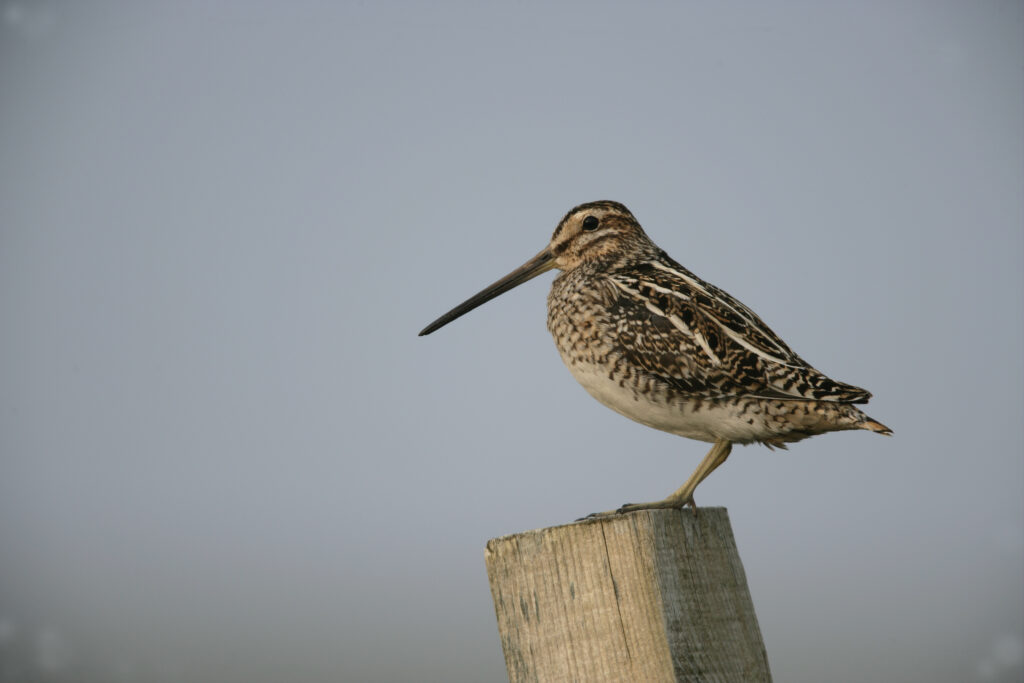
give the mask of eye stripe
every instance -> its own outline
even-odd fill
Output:
[[[607,229],[599,232],[592,233],[585,235],[581,235],[580,244],[580,249],[589,249],[594,245],[606,239],[615,235],[615,230]]]
[[[618,233],[613,227],[607,227],[597,232],[579,233],[575,237],[564,240],[552,245],[551,249],[554,254],[558,256],[565,252],[571,244],[576,243],[579,249],[588,249],[594,245]]]

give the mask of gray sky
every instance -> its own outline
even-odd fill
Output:
[[[784,452],[742,447],[698,491],[701,504],[728,506],[776,681],[1020,681],[1024,656],[1024,16],[1021,2],[558,3],[67,3],[0,0],[0,681],[501,681],[504,669],[483,561],[487,538],[560,523],[631,500],[661,497],[683,482],[708,446],[635,425],[591,400],[563,367],[545,328],[546,276],[496,300],[426,339],[415,335],[427,322],[536,253],[569,207],[595,198],[623,201],[672,257],[753,307],[803,357],[830,376],[874,391],[868,413],[896,430],[891,440],[862,432],[820,436]]]

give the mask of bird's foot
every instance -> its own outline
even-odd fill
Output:
[[[630,503],[624,504],[616,510],[616,514],[623,514],[640,510],[653,509],[681,509],[689,505],[692,509],[695,516],[698,509],[692,497],[685,499],[667,498],[663,500],[645,503],[634,504]]]
[[[663,500],[637,504],[629,503],[623,505],[615,510],[593,513],[575,521],[582,521],[590,519],[596,519],[613,517],[619,515],[640,510],[657,509],[681,509],[689,505],[692,509],[695,516],[698,514],[698,509],[692,497],[685,499],[681,499],[667,498]]]
[[[609,511],[591,513],[583,517],[575,519],[577,522],[595,519],[613,517],[618,514],[618,510],[613,510]]]

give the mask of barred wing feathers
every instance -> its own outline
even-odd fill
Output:
[[[864,404],[872,396],[866,390],[832,380],[806,363],[750,309],[720,289],[704,281],[662,253],[660,259],[646,261],[609,274],[608,281],[624,301],[619,305],[612,304],[609,311],[619,328],[617,332],[621,352],[630,360],[680,391],[709,398],[749,396],[768,399],[809,400]]]

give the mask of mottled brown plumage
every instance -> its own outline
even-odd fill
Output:
[[[574,207],[559,223],[548,246],[528,263],[438,319],[420,333],[427,334],[490,299],[547,270],[560,268],[548,298],[548,326],[566,366],[590,394],[612,409],[640,423],[668,432],[716,444],[685,485],[662,501],[624,506],[617,511],[693,504],[692,492],[703,479],[727,458],[733,443],[756,443],[779,446],[828,431],[863,429],[891,435],[890,429],[868,417],[855,406],[871,398],[866,390],[834,381],[804,362],[752,311],[725,292],[695,276],[655,245],[626,207],[616,202],[600,201]]]

